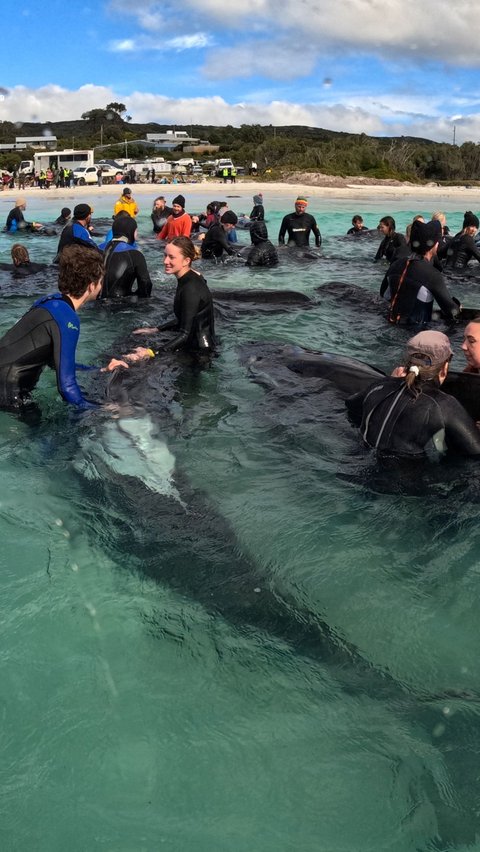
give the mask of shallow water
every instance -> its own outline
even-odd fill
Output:
[[[378,242],[340,239],[356,210],[325,200],[311,205],[325,237],[321,260],[286,262],[276,270],[249,271],[236,263],[204,266],[211,287],[296,289],[315,297],[315,305],[277,311],[226,306],[218,320],[221,349],[209,369],[199,372],[177,359],[138,367],[137,399],[146,398],[148,411],[116,420],[107,411],[78,416],[57,399],[53,374],[45,372],[36,396],[44,415],[35,427],[0,413],[0,459],[4,484],[0,505],[2,614],[1,847],[9,852],[91,852],[153,852],[162,848],[177,852],[319,852],[397,852],[480,849],[478,776],[480,670],[477,633],[479,558],[476,467],[433,465],[424,482],[383,481],[345,418],[343,402],[325,385],[280,374],[266,359],[263,369],[244,363],[251,342],[289,343],[356,356],[386,369],[395,363],[406,333],[387,325],[371,303],[322,285],[335,280],[377,291],[384,269],[371,263]],[[126,349],[131,328],[162,316],[167,302],[159,247],[150,240],[146,208],[139,218],[144,249],[157,289],[146,305],[90,306],[83,311],[79,361],[91,363]],[[37,296],[53,289],[51,273],[18,282],[0,277],[1,331],[9,327]],[[377,202],[360,210],[369,226],[389,212],[402,228],[420,210],[382,208]],[[55,254],[56,237],[27,237],[32,260],[48,260]],[[59,213],[44,198],[29,203],[30,216],[48,222]],[[267,216],[272,235],[292,201],[285,196]],[[475,286],[461,279],[455,292],[473,305]],[[110,210],[100,196],[93,198],[96,215],[107,216]],[[233,209],[249,212],[250,199],[230,199]],[[11,237],[0,235],[1,260],[6,260]],[[452,231],[464,213],[451,211]],[[101,394],[105,387],[97,379],[90,390]]]

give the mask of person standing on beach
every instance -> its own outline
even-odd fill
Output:
[[[295,211],[287,215],[283,218],[278,237],[279,244],[285,244],[285,235],[288,234],[288,245],[294,244],[298,247],[307,247],[309,243],[310,232],[314,234],[316,247],[320,247],[322,240],[321,234],[314,217],[306,212],[308,202],[304,195],[299,195],[295,202]]]

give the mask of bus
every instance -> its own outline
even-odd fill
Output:
[[[94,165],[94,149],[88,149],[86,150],[45,151],[34,154],[34,165],[35,173],[38,174],[41,170],[45,170],[49,168],[65,168],[74,170],[84,166],[89,166]]]

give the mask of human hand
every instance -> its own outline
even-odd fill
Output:
[[[392,371],[391,376],[394,377],[399,377],[404,378],[407,374],[407,373],[404,366],[398,366]]]
[[[157,332],[158,331],[158,327],[147,327],[143,328],[135,329],[132,333],[137,335],[144,334],[152,334]]]
[[[153,349],[142,347],[136,347],[133,352],[127,354],[122,356],[126,360],[132,362],[136,362],[154,357]]]
[[[123,367],[128,369],[129,365],[124,360],[120,360],[112,358],[106,367],[102,368],[101,372],[102,371],[112,371],[118,367]]]

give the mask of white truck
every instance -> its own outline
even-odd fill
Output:
[[[54,151],[45,151],[34,154],[34,168],[37,175],[41,170],[45,171],[49,168],[67,168],[73,170],[94,165],[94,149],[76,150],[72,150]]]

